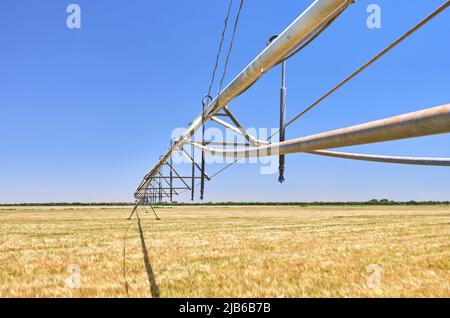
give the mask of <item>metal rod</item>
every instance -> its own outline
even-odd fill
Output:
[[[221,125],[226,128],[231,130],[243,136],[245,136],[245,132],[244,134],[239,128],[232,125],[225,121],[214,116],[213,117],[212,115],[211,120]]]
[[[311,35],[315,33],[326,24],[348,7],[355,0],[316,0],[291,24],[280,34],[280,36],[267,47],[236,77],[220,92],[220,100],[217,95],[209,104],[205,111],[205,116],[203,116],[203,112],[194,120],[166,154],[161,158],[144,178],[138,187],[136,193],[147,184],[156,173],[160,167],[174,151],[187,142],[198,128],[200,128],[205,121],[207,121],[236,97],[245,91],[274,66],[276,65],[293,51],[300,45],[309,39]]]
[[[417,31],[450,6],[450,1],[447,1],[425,18],[388,46],[366,63],[325,94],[321,96],[318,100],[303,110],[303,111],[287,122],[286,127],[290,126],[292,124],[301,117],[319,104],[324,100],[361,73],[370,66],[381,58],[390,51],[412,35]]]
[[[237,150],[224,150],[211,148],[198,144],[194,144],[194,146],[212,154],[226,157],[241,158],[270,156],[270,155],[294,153],[328,149],[366,144],[425,136],[450,132],[450,104],[427,109],[402,115],[345,128],[300,138],[293,139],[267,146],[254,147]]]
[[[173,189],[184,190],[191,190],[191,188],[189,187],[173,187]],[[168,190],[171,188],[169,187],[163,187],[163,186],[160,188],[158,187],[157,191],[162,190]],[[165,197],[170,197],[169,193],[164,191],[164,192],[160,194],[164,194]],[[158,194],[159,196],[159,191]]]
[[[160,178],[158,183],[159,185],[159,203],[163,202],[162,201],[162,189],[163,191],[161,179]],[[169,188],[170,190],[172,189],[170,188]]]
[[[163,179],[167,180],[167,184],[170,185],[169,180],[168,182],[169,176],[162,176],[156,175],[158,176],[154,176],[153,179]],[[175,180],[176,179],[190,179],[193,177],[191,176],[182,176],[180,177],[176,176],[171,177]],[[200,179],[200,177],[196,177],[196,179]]]
[[[434,166],[450,166],[450,158],[439,158],[417,157],[393,156],[369,155],[365,154],[349,153],[330,151],[325,151],[321,150],[319,151],[309,151],[306,153],[317,155],[338,158],[356,160],[376,162],[386,163],[405,164],[413,165]]]
[[[155,216],[155,218],[158,222],[160,219],[155,210],[151,204],[149,204],[149,205]]]
[[[161,203],[162,199],[162,183],[160,178],[159,180],[155,180],[158,190],[158,202]],[[163,173],[164,166],[161,166],[160,170],[159,171],[159,175],[162,175]]]
[[[227,107],[224,107],[223,110],[228,116],[234,124],[238,130],[239,130],[241,135],[242,135],[246,138],[249,143],[254,144],[252,145],[258,144],[257,140],[244,129],[243,126],[238,120],[231,112]]]
[[[202,99],[202,144],[205,140],[205,134],[206,108],[207,104],[211,102],[212,97],[208,95]],[[202,149],[201,160],[201,181],[200,196],[200,200],[203,200],[204,196],[205,182],[205,153]]]
[[[186,187],[190,189],[190,187],[185,181],[172,166],[173,165],[168,164],[169,169],[174,172],[176,176],[179,177],[179,178],[183,183]]]
[[[201,166],[201,177],[200,194],[200,200],[203,200],[204,198],[205,180],[205,151],[202,151]]]
[[[188,152],[183,148],[179,149],[179,151],[195,165],[200,172],[202,171],[201,167],[195,162],[194,158],[190,156]],[[205,171],[204,173],[207,180],[209,181],[211,178]]]
[[[196,180],[195,173],[195,169],[196,165],[195,160],[195,148],[192,144],[191,147],[191,151],[192,167],[191,178],[192,176],[191,183],[191,201],[194,201],[195,189],[195,178]]]
[[[159,194],[156,195],[152,196],[149,196],[149,198],[151,198],[155,199],[155,200],[152,201],[154,202],[150,201],[148,202],[156,203],[156,200],[157,199],[159,199]],[[169,194],[167,192],[163,191],[161,197],[162,198],[169,198]],[[168,188],[162,188],[165,189],[170,189]]]
[[[204,145],[209,145],[224,146],[253,146],[249,143],[243,142],[218,142],[210,141],[206,141],[205,140]]]
[[[286,92],[285,69],[286,63],[283,59],[282,66],[281,78],[280,101],[280,126],[279,141],[280,143],[285,141],[285,124],[286,96]],[[285,180],[284,176],[285,164],[285,155],[280,153],[279,158],[279,176],[278,181],[282,184]]]
[[[159,173],[159,175],[155,176],[153,179],[157,180],[160,179],[164,180],[165,182],[169,187],[173,188],[173,185],[170,184],[170,181],[167,180],[168,177],[164,176]],[[177,196],[178,194],[174,189],[173,191]],[[175,178],[179,178],[177,177],[172,177]]]
[[[172,192],[173,184],[173,173],[171,169],[169,174],[170,178],[170,200],[172,203],[173,199],[173,190]],[[170,163],[168,164],[171,166],[173,165],[172,154],[169,159]],[[171,149],[173,145],[173,142],[171,139],[170,145]]]
[[[229,113],[229,117],[233,122],[236,126],[234,126],[216,117],[215,116],[211,117],[211,120],[219,124],[228,129],[229,129],[242,136],[245,137],[250,144],[255,146],[261,144],[268,144],[268,142],[258,140],[247,132],[242,126],[237,119],[233,116],[231,112],[225,108],[223,110],[228,112]],[[209,143],[205,141],[204,143]]]
[[[138,200],[137,201],[136,199],[135,204],[133,208],[129,217],[128,218],[129,221],[133,215],[134,214],[136,210],[139,205],[139,203],[141,199]]]

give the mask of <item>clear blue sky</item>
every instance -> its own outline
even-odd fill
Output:
[[[200,111],[200,101],[207,88],[228,1],[107,0],[46,1],[2,0],[0,8],[0,202],[93,201],[130,201],[137,185],[161,154],[167,150],[172,129],[188,124]],[[287,130],[287,136],[291,138],[448,103],[450,99],[450,11],[447,11]],[[280,186],[275,175],[260,175],[258,165],[238,165],[207,185],[206,200],[291,201],[327,200],[365,200],[373,198],[386,198],[398,200],[450,200],[450,169],[369,163],[296,154],[287,157],[286,182]],[[440,0],[359,0],[307,49],[288,62],[287,84],[288,88],[287,117],[291,117],[444,2]],[[283,30],[313,1],[307,0],[290,1],[246,0],[227,77],[228,82],[262,50],[268,37]],[[233,101],[230,107],[245,125],[252,127],[276,127],[278,122],[279,69],[274,69],[244,95]],[[352,151],[395,155],[450,156],[449,135],[438,136],[350,148]],[[66,27],[66,6],[72,2],[79,4],[82,11],[82,28],[74,31]],[[382,7],[382,28],[373,30],[366,28],[366,6],[375,2]]]

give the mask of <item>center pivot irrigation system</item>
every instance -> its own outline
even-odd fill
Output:
[[[303,152],[316,155],[358,160],[404,164],[443,166],[450,166],[450,158],[429,158],[384,156],[344,153],[325,150],[327,149],[389,141],[450,132],[450,104],[389,118],[327,132],[289,140],[284,139],[285,128],[316,106],[423,26],[450,6],[450,0],[446,2],[407,32],[291,120],[285,123],[285,96],[286,92],[284,79],[285,61],[304,48],[316,38],[352,4],[355,0],[316,0],[291,24],[281,34],[271,37],[266,48],[222,90],[213,98],[208,94],[203,100],[203,111],[185,130],[179,138],[171,142],[171,147],[145,176],[134,194],[136,201],[131,217],[139,205],[151,204],[168,199],[172,201],[174,195],[179,195],[183,191],[190,191],[193,201],[196,180],[200,179],[200,199],[203,199],[205,180],[210,181],[213,177],[232,165],[240,158],[258,157],[276,155],[280,155],[279,170],[279,181],[284,182],[284,154]],[[280,102],[280,129],[266,141],[258,140],[248,133],[239,121],[226,106],[249,88],[271,69],[280,64],[282,65],[282,82]],[[245,137],[246,143],[217,143],[204,140],[204,125],[211,120]],[[234,158],[234,162],[212,175],[205,173],[205,153]],[[176,150],[182,153],[192,164],[192,176],[182,176],[173,168],[172,155]],[[193,139],[195,132],[201,127],[203,131],[203,140],[199,142]],[[219,49],[219,56],[232,4],[231,0]],[[194,147],[202,151],[201,161],[199,164],[194,155]],[[243,2],[241,0],[233,31],[233,39]],[[222,149],[212,148],[213,144],[231,148]],[[230,54],[233,40],[231,40],[224,75]],[[274,143],[272,139],[276,134],[280,135],[278,142]],[[233,124],[223,120],[218,117],[227,117]],[[174,186],[174,180],[179,180],[180,186]],[[169,175],[162,173],[167,166]],[[212,82],[217,67],[217,57]],[[198,177],[195,173],[196,169],[201,173]],[[190,146],[190,152],[184,148]]]

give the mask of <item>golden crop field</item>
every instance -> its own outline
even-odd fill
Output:
[[[271,207],[267,206],[241,207],[224,207],[168,207],[156,209],[162,219],[156,222],[152,216],[139,209],[139,218],[126,219],[132,207],[0,207],[0,297],[291,297],[450,297],[450,207],[443,206],[353,207]]]

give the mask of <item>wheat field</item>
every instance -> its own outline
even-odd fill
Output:
[[[0,297],[450,297],[450,206],[403,206],[389,207],[333,206],[327,207],[297,206],[285,207],[259,206],[181,207],[158,208],[161,221],[155,221],[153,216],[140,208],[131,221],[126,220],[132,207],[0,207]]]

